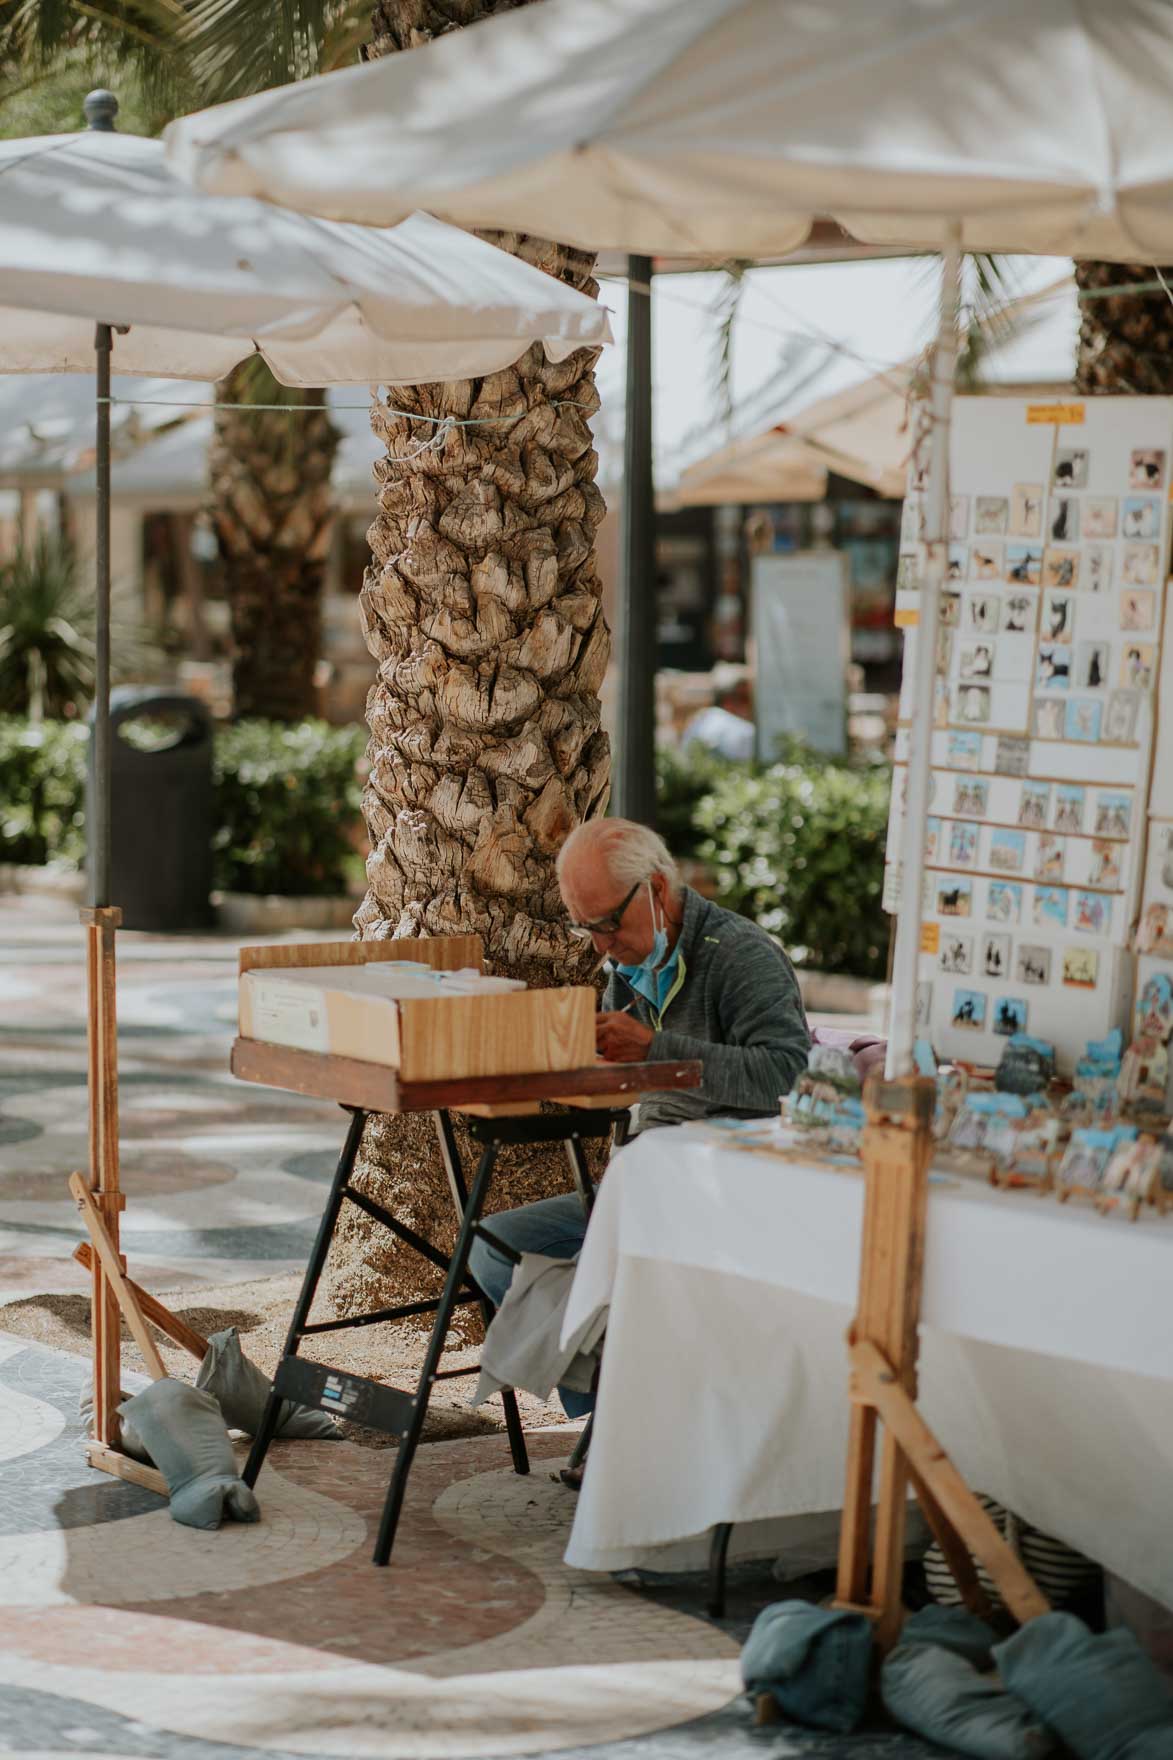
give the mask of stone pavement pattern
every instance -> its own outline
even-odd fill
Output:
[[[920,1756],[929,1750],[888,1733],[846,1740],[784,1729],[755,1732],[738,1689],[737,1653],[749,1616],[778,1592],[761,1572],[723,1625],[701,1617],[696,1583],[650,1592],[562,1565],[572,1501],[550,1472],[570,1448],[564,1428],[531,1434],[532,1474],[516,1478],[501,1435],[432,1443],[418,1456],[392,1568],[380,1572],[368,1561],[388,1475],[388,1453],[343,1442],[275,1444],[258,1486],[264,1520],[207,1534],[178,1527],[154,1494],[88,1471],[77,1404],[90,1374],[85,1355],[47,1349],[5,1331],[0,1309],[0,1753],[210,1760],[314,1755],[398,1760],[556,1753],[580,1760],[692,1760],[692,1756]],[[302,1269],[339,1141],[337,1109],[236,1084],[226,1070],[235,1010],[235,944],[213,937],[122,936],[119,991],[126,1246],[134,1275],[155,1288],[220,1284]],[[85,1164],[84,1003],[80,932],[70,911],[29,900],[0,900],[0,1302],[80,1288],[70,1254],[80,1232],[64,1177]]]

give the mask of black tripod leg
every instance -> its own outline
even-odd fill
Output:
[[[578,1438],[567,1464],[568,1470],[573,1471],[579,1468],[585,1460],[589,1450],[593,1427],[594,1415],[593,1410],[589,1415],[585,1426]]]
[[[458,1220],[462,1219],[467,1208],[468,1196],[458,1149],[449,1114],[445,1111],[437,1111],[434,1116],[441,1154]],[[514,1470],[520,1476],[526,1476],[530,1470],[527,1446],[516,1394],[512,1389],[504,1389],[501,1394],[507,1433]],[[487,1298],[481,1298],[480,1307],[486,1332],[493,1317],[494,1308]]]
[[[431,1392],[459,1291],[465,1276],[475,1225],[482,1211],[497,1151],[497,1145],[489,1142],[482,1151],[469,1200],[465,1206],[444,1289],[434,1323],[417,1388],[410,1427],[400,1440],[395,1466],[379,1526],[373,1558],[374,1564],[382,1566],[388,1564],[401,1511],[407,1480],[423,1430]]]
[[[569,1137],[564,1141],[568,1161],[587,1217],[591,1215],[595,1198],[595,1189],[585,1162],[581,1141],[578,1137]]]
[[[297,1354],[302,1331],[308,1319],[329,1251],[347,1183],[353,1170],[367,1116],[365,1112],[357,1110],[353,1113],[336,1169],[330,1193],[321,1217],[314,1245],[286,1338],[283,1357]],[[282,1401],[276,1391],[270,1391],[242,1476],[246,1485],[254,1486],[276,1430]]]
[[[512,1388],[505,1388],[501,1393],[504,1415],[514,1471],[519,1476],[529,1475],[530,1469],[527,1445],[516,1395]]]
[[[733,1528],[733,1523],[715,1524],[712,1535],[710,1549],[708,1614],[714,1618],[723,1618],[726,1610],[726,1567],[728,1550]]]

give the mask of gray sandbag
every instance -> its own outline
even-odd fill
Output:
[[[1170,1760],[1173,1755],[1173,1693],[1131,1632],[1121,1629],[1094,1636],[1079,1618],[1054,1611],[1032,1620],[993,1651],[995,1662],[1007,1687],[1036,1712],[1080,1760]]]
[[[133,1426],[124,1420],[120,1425],[119,1446],[123,1453],[150,1465],[150,1458],[140,1437]],[[87,1438],[93,1435],[94,1393],[92,1379],[83,1385],[79,1397],[79,1417]],[[126,1402],[132,1397],[124,1388],[119,1389],[120,1402]],[[149,1378],[140,1378],[142,1386],[150,1385]]]
[[[996,1635],[991,1628],[964,1608],[928,1607],[906,1621],[900,1641],[883,1663],[880,1682],[882,1699],[891,1716],[905,1728],[970,1760],[1042,1760],[1056,1751],[1057,1741],[1038,1716],[1007,1690],[998,1676],[990,1672]]]
[[[741,1671],[746,1690],[752,1695],[770,1694],[785,1715],[801,1723],[842,1734],[853,1732],[863,1719],[869,1695],[873,1634],[870,1620],[861,1614],[817,1607],[805,1601],[793,1600],[770,1605],[757,1616],[741,1655]]]
[[[155,1382],[119,1407],[120,1416],[134,1426],[151,1459],[168,1483],[171,1518],[185,1525],[203,1529],[217,1529],[225,1518],[245,1522],[257,1522],[261,1512],[253,1492],[239,1479],[232,1447],[218,1404],[212,1396],[175,1379],[167,1378]]]
[[[228,1328],[209,1336],[209,1347],[197,1373],[196,1386],[212,1395],[218,1403],[226,1424],[251,1436],[256,1434],[272,1385],[270,1379],[243,1354],[237,1328]],[[341,1434],[331,1417],[326,1413],[283,1399],[275,1436],[288,1439],[338,1439]]]

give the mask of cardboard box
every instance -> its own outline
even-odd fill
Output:
[[[586,987],[530,990],[511,981],[465,975],[459,969],[428,972],[426,966],[443,967],[444,961],[434,958],[418,964],[388,956],[388,944],[345,944],[346,963],[267,966],[250,962],[241,974],[239,1030],[244,1038],[391,1066],[405,1082],[578,1069],[594,1064],[595,993]]]

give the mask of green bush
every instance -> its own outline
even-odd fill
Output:
[[[25,864],[43,864],[54,860],[76,868],[84,859],[84,794],[88,738],[84,723],[54,721],[34,724],[21,717],[4,716],[0,718],[0,861]]]
[[[360,813],[359,765],[367,742],[364,728],[338,728],[314,719],[290,725],[250,719],[217,732],[214,753],[216,801],[215,884],[219,889],[256,894],[330,896],[346,890],[347,867],[354,854],[351,837]]]
[[[701,845],[707,835],[698,822],[698,811],[703,800],[726,778],[746,775],[746,766],[716,756],[695,744],[685,753],[674,748],[660,747],[656,753],[657,827],[675,857],[681,860],[699,857]]]
[[[249,720],[215,732],[213,759],[215,790],[215,884],[219,889],[259,894],[332,895],[344,892],[354,850],[351,838],[360,821],[359,767],[366,742],[363,728],[337,728],[313,720],[291,725]],[[21,718],[0,717],[0,860],[17,863],[59,862],[76,868],[84,861],[84,802],[88,730],[80,723],[48,722],[36,726]]]
[[[717,871],[720,902],[750,917],[781,939],[795,963],[824,971],[882,979],[886,971],[889,928],[880,905],[891,771],[884,764],[862,768],[828,761],[795,749],[781,762],[759,772],[731,768],[696,806],[697,828],[705,837],[699,852]]]

